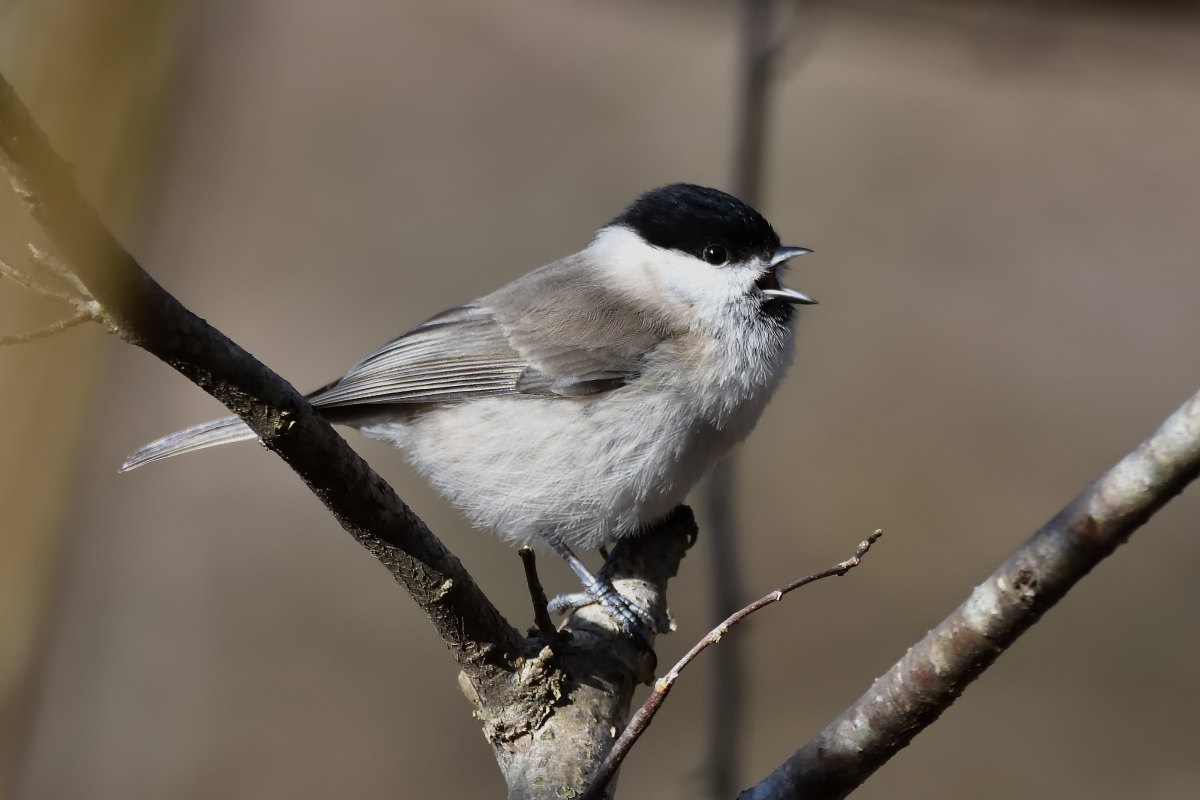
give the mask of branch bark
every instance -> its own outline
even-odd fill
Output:
[[[54,151],[7,80],[0,77],[0,157],[19,198],[53,243],[54,254],[73,270],[119,336],[157,356],[220,401],[250,425],[268,448],[279,454],[331,511],[340,524],[385,566],[424,609],[455,656],[484,696],[501,689],[525,649],[523,639],[485,596],[465,569],[391,489],[332,429],[291,385],[183,306],[152,279],[112,235],[76,187],[69,167]]]
[[[947,709],[976,678],[1099,562],[1114,552],[1142,524],[1200,474],[1200,392],[1170,416],[1157,431],[1092,484],[1044,526],[983,583],[979,584],[962,604],[908,652],[860,698],[766,778],[740,795],[741,800],[808,800],[845,797]]]
[[[554,664],[561,668],[560,676],[552,679],[562,696],[551,724],[524,731],[514,738],[505,727],[496,728],[485,720],[485,732],[491,741],[508,785],[509,800],[578,798],[589,784],[620,733],[625,729],[636,685],[654,680],[655,654],[643,650],[628,636],[618,635],[613,620],[600,608],[592,605],[574,613],[563,630],[565,642],[544,647],[538,659],[529,661],[529,673],[535,677],[543,664]],[[651,530],[634,539],[621,539],[609,559],[614,584],[660,619],[666,617],[666,586],[698,532],[691,510],[682,505]],[[609,783],[609,797],[615,789],[615,781]]]
[[[640,650],[600,608],[584,608],[573,614],[559,633],[543,629],[526,639],[507,622],[459,562],[382,479],[347,445],[292,386],[182,305],[151,278],[113,236],[76,188],[68,165],[60,159],[4,77],[0,75],[0,161],[19,197],[53,244],[54,265],[94,305],[98,317],[120,337],[160,358],[221,402],[253,428],[265,446],[278,454],[322,501],[346,531],[383,564],[424,610],[461,667],[460,681],[509,784],[509,797],[525,800],[574,796],[586,785],[626,721],[635,685],[653,680],[654,653]],[[653,529],[614,550],[613,583],[659,617],[665,616],[666,586],[697,533],[690,510],[681,506]]]
[[[289,384],[183,306],[152,279],[110,233],[76,188],[69,167],[56,155],[9,84],[0,75],[0,160],[20,198],[118,335],[163,360],[238,414],[304,481],[348,532],[381,562],[425,610],[462,669],[464,690],[471,698],[515,799],[572,796],[584,788],[625,723],[634,686],[653,676],[653,656],[618,634],[601,609],[581,609],[564,627],[565,637],[524,637],[507,622],[458,561],[382,479],[371,470]],[[1196,395],[1145,442],[1066,507],[850,708],[742,798],[844,797],[933,720],[1025,630],[1160,507],[1200,473],[1200,397]],[[622,589],[661,614],[666,585],[696,532],[690,513],[683,508],[641,538],[622,542],[614,577]]]

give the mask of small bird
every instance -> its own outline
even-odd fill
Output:
[[[604,569],[593,575],[571,548],[595,549],[653,524],[678,505],[707,469],[750,432],[785,373],[794,347],[795,306],[815,303],[808,295],[782,287],[778,273],[789,259],[812,251],[783,245],[770,224],[748,204],[719,190],[681,183],[648,191],[599,231],[584,249],[528,273],[488,295],[435,316],[382,347],[338,379],[307,396],[323,417],[399,447],[415,467],[475,525],[517,542],[550,546],[582,580],[586,593],[630,631],[656,626],[649,612],[614,589]],[[172,434],[138,449],[123,465],[122,472],[186,452],[256,437],[237,417],[226,417]]]

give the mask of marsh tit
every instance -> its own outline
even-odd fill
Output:
[[[794,306],[816,301],[781,285],[778,272],[787,261],[810,250],[783,246],[770,224],[750,206],[723,191],[687,184],[674,184],[646,192],[602,229],[583,250],[535,270],[477,300],[434,316],[370,355],[337,380],[307,396],[326,418],[398,446],[424,476],[475,524],[516,542],[547,545],[565,559],[591,596],[627,627],[655,624],[647,611],[614,590],[604,571],[593,576],[571,548],[594,549],[659,521],[681,501],[706,470],[750,432],[785,373],[793,351]],[[256,437],[237,417],[227,417],[175,433],[141,448],[124,463],[122,472],[182,453]]]

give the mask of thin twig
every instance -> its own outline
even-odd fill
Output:
[[[20,344],[24,344],[34,340],[51,336],[83,323],[96,320],[94,316],[84,311],[79,311],[74,315],[51,324],[43,328],[28,332],[0,337],[0,346]]]
[[[535,550],[528,546],[522,546],[518,552],[523,564],[526,580],[534,612],[534,618],[537,629],[548,641],[552,640],[557,636],[558,632],[548,612],[548,598],[542,585],[537,571]]]
[[[75,275],[68,282],[79,291],[75,294],[61,291],[42,282],[26,271],[18,268],[0,259],[0,276],[6,277],[39,297],[60,301],[75,308],[74,314],[37,330],[0,337],[0,346],[24,344],[39,339],[51,336],[86,322],[96,322],[107,323],[103,310],[93,299]],[[61,266],[53,265],[46,254],[30,245],[31,252],[38,263],[45,266],[58,277],[66,277]]]
[[[71,286],[81,297],[91,299],[92,295],[80,277],[61,261],[49,252],[41,249],[32,243],[28,243],[27,247],[33,259],[42,267]]]
[[[843,575],[859,565],[871,547],[884,533],[878,529],[860,543],[853,556],[827,569],[793,581],[758,599],[732,614],[693,646],[671,669],[665,676],[657,680],[652,691],[616,741],[579,800],[600,800],[608,783],[630,750],[648,726],[672,689],[681,672],[704,650],[720,641],[732,628],[757,611],[780,600],[792,591],[822,579]]]
[[[51,287],[41,282],[25,271],[17,268],[0,259],[0,275],[7,277],[30,292],[44,298],[56,300],[71,305],[77,306],[82,299],[91,299],[85,292],[75,296]]]

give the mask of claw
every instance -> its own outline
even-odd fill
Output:
[[[617,591],[613,585],[606,580],[600,580],[585,588],[585,593],[591,596],[628,630],[641,629],[654,633],[658,633],[657,623],[653,616],[637,602]]]
[[[548,613],[554,616],[564,616],[574,611],[597,602],[595,598],[584,592],[576,592],[557,596],[549,600],[547,606]]]
[[[549,612],[562,615],[591,604],[600,604],[619,627],[647,649],[652,650],[651,641],[653,634],[660,632],[658,623],[652,614],[630,598],[618,592],[611,582],[606,569],[602,568],[599,575],[593,575],[565,544],[554,542],[553,547],[577,575],[583,584],[584,592],[556,597],[548,605]]]
[[[645,650],[653,651],[652,636],[660,631],[657,622],[652,615],[635,601],[623,595],[608,581],[598,580],[585,586],[585,591],[557,596],[548,602],[548,611],[555,615],[564,615],[590,605],[600,605],[617,624],[620,629],[632,638]]]

